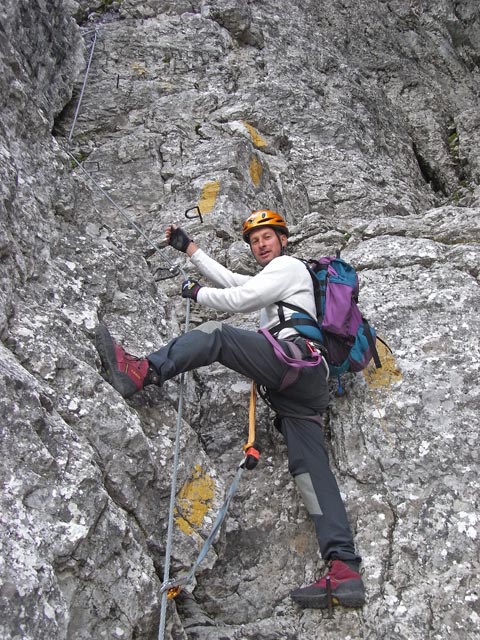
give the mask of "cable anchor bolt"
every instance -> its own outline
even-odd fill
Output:
[[[184,214],[187,219],[194,219],[199,218],[200,222],[203,223],[203,217],[200,209],[198,205],[187,209]]]

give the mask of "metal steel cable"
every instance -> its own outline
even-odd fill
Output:
[[[68,142],[71,143],[72,138],[77,119],[87,80],[94,52],[97,39],[98,30],[95,28],[92,42],[90,54],[86,69],[85,75],[80,94],[77,104],[72,125],[68,139]]]
[[[182,418],[185,381],[185,374],[182,373],[180,379],[179,403],[178,403],[173,464],[169,508],[169,513],[165,554],[165,560],[163,580],[163,584],[167,583],[169,580],[173,535],[174,515],[179,459],[180,441],[180,430]],[[159,631],[158,636],[159,640],[164,640],[168,592],[164,589],[161,595],[160,612]],[[188,329],[190,316],[190,299],[187,298],[185,325],[185,333]]]
[[[183,410],[185,383],[185,372],[180,375],[179,390],[179,397],[176,422],[174,452],[170,494],[163,581],[161,589],[160,616],[159,623],[158,640],[164,640],[169,588],[190,583],[193,579],[198,566],[203,560],[226,516],[230,502],[237,488],[244,469],[244,459],[240,464],[236,474],[227,492],[224,503],[218,513],[212,529],[201,550],[196,560],[187,574],[176,579],[170,581],[170,571],[174,524],[174,518],[180,450],[180,438]],[[154,250],[160,254],[162,260],[169,265],[169,269],[173,275],[179,272],[185,280],[188,276],[180,265],[173,264],[143,230],[111,197],[76,158],[70,151],[65,150],[67,154],[92,184],[112,205],[120,214]],[[71,143],[95,49],[98,31],[95,29],[85,75],[68,140],[69,145]],[[186,298],[185,333],[189,330],[190,314],[190,299]]]
[[[177,265],[170,261],[164,253],[162,253],[160,247],[152,241],[148,235],[143,230],[111,197],[91,175],[87,171],[71,152],[65,150],[68,155],[92,183],[123,217],[144,239],[155,251],[159,253],[163,261],[167,263],[172,271],[178,269],[185,280],[187,276],[183,268],[179,265]]]
[[[174,450],[169,509],[163,581],[164,585],[169,583],[170,577],[170,568],[173,536],[174,514],[179,461],[180,439],[180,431],[182,419],[185,383],[185,374],[181,373],[179,385],[179,398],[177,414]],[[143,230],[105,191],[98,183],[85,169],[82,165],[70,152],[66,151],[69,156],[102,194],[128,222],[146,241],[151,246],[160,254],[160,248],[145,234]],[[160,612],[159,632],[158,639],[163,640],[164,637],[168,594],[166,590],[162,590]],[[190,299],[186,298],[185,333],[188,331],[190,318]],[[162,252],[161,258],[170,265],[170,270],[178,268],[185,280],[187,276],[182,268],[172,263]]]

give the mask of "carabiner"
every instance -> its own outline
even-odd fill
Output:
[[[155,271],[153,275],[156,282],[161,281],[169,279],[177,276],[181,273],[178,265],[174,265],[170,267],[158,267]],[[169,272],[165,275],[157,276],[157,272]]]

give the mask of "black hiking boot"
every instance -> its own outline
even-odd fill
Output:
[[[334,560],[329,564],[329,569],[325,576],[316,582],[304,587],[297,588],[290,593],[291,598],[302,607],[324,609],[334,606],[357,607],[363,606],[365,602],[365,592],[363,582],[359,573],[351,569],[346,563],[339,560]]]

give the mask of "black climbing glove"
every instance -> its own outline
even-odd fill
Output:
[[[190,298],[197,302],[198,291],[203,287],[199,282],[194,280],[189,279],[182,282],[182,298]]]
[[[168,244],[177,250],[185,253],[188,246],[192,241],[181,227],[173,228],[172,226],[170,229],[170,236]]]

